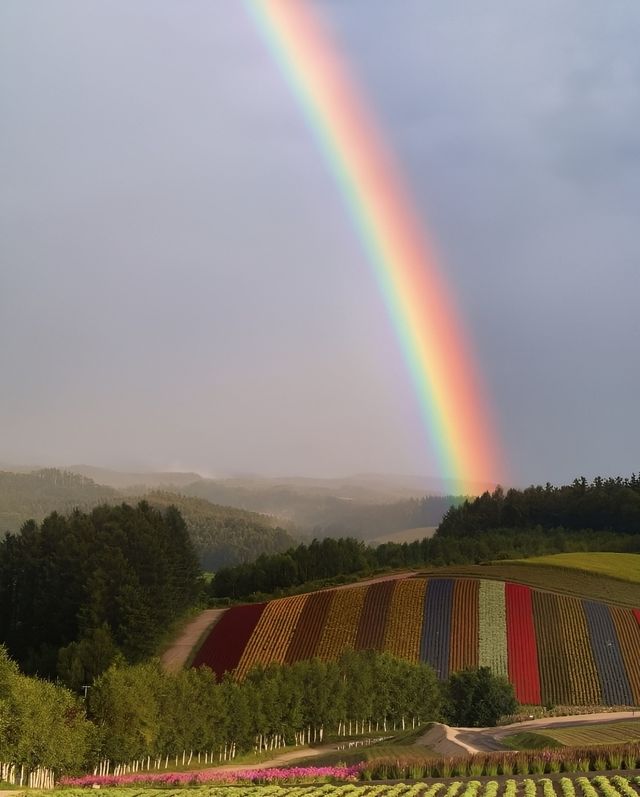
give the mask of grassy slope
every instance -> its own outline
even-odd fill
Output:
[[[555,748],[563,746],[559,741],[549,735],[545,735],[532,732],[522,732],[504,737],[499,740],[504,746],[514,750],[530,750]]]
[[[640,584],[640,554],[626,553],[614,553],[598,552],[596,553],[564,553],[527,559],[518,561],[529,566],[536,566],[553,567],[588,572],[638,584]]]
[[[617,744],[640,741],[640,720],[630,720],[625,722],[588,725],[579,725],[568,727],[549,729],[544,732],[565,746],[587,746],[603,744]]]
[[[591,724],[577,724],[572,726],[553,728],[546,728],[543,733],[528,732],[510,735],[501,740],[505,745],[514,749],[535,749],[558,746],[569,746],[580,747],[613,744],[621,744],[640,741],[640,720],[631,720],[622,722]]]
[[[464,565],[433,569],[421,569],[420,574],[446,577],[465,576],[522,583],[535,588],[593,599],[629,607],[640,607],[640,582],[625,581],[598,572],[572,568],[561,569],[556,565],[546,564],[530,565],[526,559],[481,565]],[[585,561],[590,557],[602,556],[602,554],[579,554]],[[634,556],[625,554],[610,554],[607,556]]]

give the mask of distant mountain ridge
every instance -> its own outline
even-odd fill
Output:
[[[26,520],[33,519],[39,521],[52,512],[68,513],[75,508],[89,509],[101,503],[112,503],[119,498],[118,492],[107,486],[97,484],[84,476],[53,468],[47,468],[25,473],[0,471],[0,534],[7,531],[17,531]]]
[[[437,526],[449,507],[460,502],[463,497],[440,494],[428,488],[436,485],[437,480],[408,475],[362,474],[338,478],[238,476],[217,479],[205,478],[196,472],[124,472],[87,465],[75,465],[64,469],[21,470],[23,494],[16,504],[16,495],[8,499],[0,482],[0,532],[17,530],[27,518],[41,519],[50,511],[68,512],[75,507],[89,509],[99,503],[135,502],[152,492],[173,495],[172,502],[183,509],[204,565],[210,569],[252,560],[261,553],[276,553],[294,542],[291,532],[312,536],[355,536],[368,540],[414,528]],[[34,473],[68,473],[67,494],[57,492],[34,502],[34,497],[41,493],[42,485],[32,481]],[[166,506],[167,498],[156,495],[154,501]]]
[[[233,565],[251,561],[261,554],[273,554],[285,550],[295,544],[295,538],[277,524],[275,519],[236,508],[215,505],[208,501],[165,490],[151,492],[143,486],[139,493],[132,493],[130,488],[125,492],[95,482],[86,476],[64,470],[49,468],[25,473],[0,472],[0,536],[7,532],[17,533],[27,520],[41,521],[53,511],[66,515],[76,509],[88,511],[101,504],[138,503],[141,499],[158,508],[165,509],[173,505],[181,511],[203,568],[214,570],[225,565]]]
[[[90,478],[98,484],[109,486],[117,489],[148,488],[162,488],[175,487],[180,488],[203,479],[200,475],[194,472],[124,472],[87,465],[72,465],[65,470]]]

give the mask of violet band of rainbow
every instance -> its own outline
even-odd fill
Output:
[[[306,0],[245,0],[245,5],[297,99],[339,187],[353,223],[374,272],[413,383],[427,437],[435,453],[442,478],[452,479],[454,491],[465,494],[477,491],[477,485],[495,483],[504,478],[501,449],[471,347],[452,296],[402,178],[369,111],[362,92],[357,88],[333,40]]]

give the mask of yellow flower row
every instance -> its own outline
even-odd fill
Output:
[[[598,704],[602,702],[602,698],[598,673],[592,653],[587,623],[581,599],[565,596],[558,596],[562,618],[563,635],[566,646],[563,651],[557,651],[558,656],[566,655],[569,665],[568,670],[571,693],[574,703],[578,705],[587,705]]]
[[[237,678],[242,679],[250,669],[258,665],[267,665],[273,662],[283,663],[290,642],[300,615],[309,596],[305,594],[270,601],[265,608],[244,650],[235,672]]]
[[[396,656],[415,662],[419,661],[424,612],[424,602],[427,583],[427,579],[413,578],[408,578],[397,582],[391,601],[385,634],[384,650]]]
[[[316,650],[317,657],[323,659],[332,659],[337,657],[347,648],[355,645],[359,621],[363,606],[367,587],[354,587],[336,591]]]

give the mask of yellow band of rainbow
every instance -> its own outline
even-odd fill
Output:
[[[448,289],[401,178],[364,103],[361,92],[357,91],[331,39],[306,0],[246,0],[246,5],[297,98],[335,176],[373,268],[415,386],[427,433],[436,453],[441,477],[451,480],[454,491],[467,495],[503,478],[499,446],[470,348]]]

